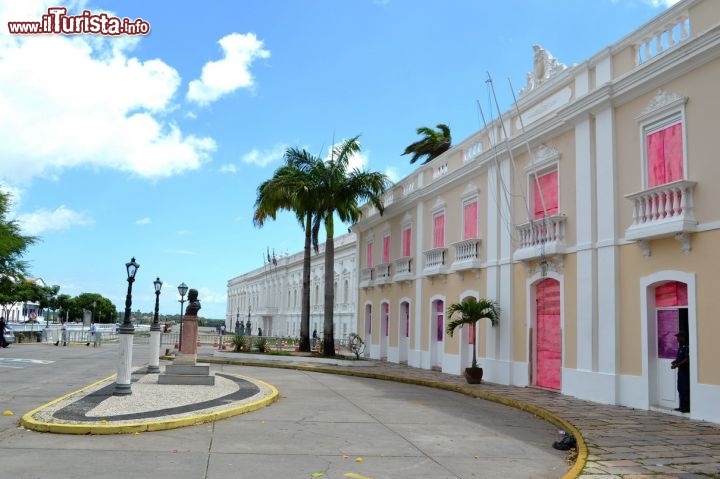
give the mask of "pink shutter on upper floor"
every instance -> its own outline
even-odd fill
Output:
[[[433,247],[436,248],[444,247],[444,214],[439,214],[434,217],[434,228],[433,243]]]
[[[383,237],[383,263],[389,263],[390,261],[390,250],[391,242],[390,244],[391,237],[388,235]]]
[[[472,202],[464,205],[464,227],[463,238],[464,240],[477,238],[478,234],[477,230],[478,216],[477,214],[478,210],[477,200]]]
[[[369,268],[373,267],[373,243],[368,243],[367,246],[367,267]]]
[[[403,246],[402,257],[409,257],[411,253],[411,229],[409,227],[403,230]]]
[[[677,123],[657,132],[647,135],[647,150],[648,188],[680,180],[684,178],[683,169],[683,156],[682,127],[681,123]]]
[[[558,172],[556,170],[537,177],[536,180],[535,175],[531,175],[531,181],[533,185],[534,196],[533,197],[534,219],[539,219],[544,217],[545,213],[549,216],[557,215],[558,211]],[[545,211],[542,209],[544,204]]]

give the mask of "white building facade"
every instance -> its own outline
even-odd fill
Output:
[[[228,281],[226,330],[233,333],[241,322],[245,328],[249,320],[251,333],[256,336],[261,328],[264,336],[296,338],[300,336],[302,289],[303,251],[290,255],[284,254],[268,262],[264,266],[236,277]],[[356,330],[357,275],[356,270],[356,238],[354,232],[334,239],[335,248],[334,287],[335,291],[334,322],[335,340],[343,339]],[[324,264],[325,243],[319,246],[319,253],[313,252],[311,257],[310,300],[310,333],[317,331],[318,337],[323,338],[324,283],[325,279]]]

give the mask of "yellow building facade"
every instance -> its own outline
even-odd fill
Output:
[[[458,374],[470,365],[474,346],[487,381],[520,386],[537,386],[596,402],[672,412],[678,405],[677,370],[670,367],[679,347],[674,335],[682,329],[689,335],[691,417],[720,423],[720,354],[715,346],[720,338],[718,279],[720,228],[720,157],[713,145],[720,105],[720,3],[713,0],[685,0],[583,63],[566,67],[536,45],[534,65],[515,104],[498,118],[489,118],[485,127],[403,179],[386,192],[384,215],[366,205],[362,220],[352,228],[357,235],[358,279],[358,332],[367,339],[370,357]],[[502,307],[499,326],[479,322],[476,330],[464,327],[451,337],[445,332],[447,306],[471,297],[494,299]]]

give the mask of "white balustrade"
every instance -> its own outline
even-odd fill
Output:
[[[460,270],[480,267],[480,239],[468,239],[453,244],[455,252],[454,260],[451,266],[451,270]]]
[[[528,222],[520,225],[516,225],[518,248],[512,257],[517,260],[524,260],[552,254],[561,254],[565,252],[565,235],[566,218],[563,214],[562,216],[553,216]]]
[[[441,247],[443,248],[435,248],[428,251],[424,252],[424,256],[425,262],[423,270],[423,274],[428,275],[445,274],[447,269],[446,266],[447,248]]]
[[[625,197],[633,202],[632,224],[626,231],[626,239],[633,240],[654,238],[678,233],[694,231],[697,221],[694,215],[693,193],[696,182],[682,180],[651,188]]]
[[[410,279],[412,278],[412,257],[402,257],[395,260],[394,265],[395,265],[394,269],[395,273],[393,277],[393,281],[400,281]]]
[[[371,286],[373,279],[374,268],[370,267],[369,268],[365,268],[361,270],[361,274],[360,285],[361,288]]]
[[[648,28],[640,33],[640,37],[635,46],[636,55],[635,56],[636,65],[639,65],[664,52],[678,44],[688,39],[690,35],[690,22],[687,13],[684,13],[668,20],[664,19],[663,23],[654,23],[648,26]]]

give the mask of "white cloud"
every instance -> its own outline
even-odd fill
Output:
[[[668,8],[674,5],[680,1],[681,0],[645,0],[646,2],[647,3],[653,7],[657,8],[661,7]]]
[[[142,38],[119,37],[43,35],[29,36],[9,35],[4,22],[0,34],[0,158],[0,180],[19,182],[40,175],[51,176],[67,168],[90,165],[130,172],[146,177],[162,177],[199,168],[217,147],[211,138],[185,134],[164,116],[177,107],[172,102],[181,83],[178,72],[160,59],[141,60],[130,53]],[[0,6],[0,18],[18,20],[35,20],[56,2],[39,0],[29,0],[22,2],[3,2]],[[70,13],[77,13],[86,6],[84,1],[68,4]]]
[[[134,223],[137,225],[146,225],[151,223],[151,219],[149,217],[146,217],[139,219]]]
[[[243,155],[242,160],[244,163],[253,164],[264,167],[271,163],[281,160],[287,148],[285,145],[277,145],[269,150],[262,150],[254,149],[247,154]]]
[[[232,164],[225,164],[221,166],[220,171],[222,173],[231,173],[233,174],[237,172],[237,169],[236,165]]]
[[[200,79],[190,81],[186,99],[196,102],[201,105],[205,105],[218,99],[222,96],[241,88],[253,87],[254,81],[249,67],[256,58],[270,58],[270,51],[263,49],[263,42],[257,39],[254,33],[243,34],[233,33],[218,40],[224,56],[221,60],[211,61],[203,66]]]
[[[368,164],[368,153],[360,151],[359,153],[356,153],[350,156],[348,163],[347,170],[349,172],[355,169],[365,170]],[[324,159],[324,161],[329,161],[332,155],[332,151],[335,146],[339,146],[342,144],[342,140],[335,145],[331,145],[328,149],[327,155]]]
[[[397,168],[393,167],[387,167],[385,171],[385,175],[394,183],[395,183],[399,182],[397,181],[402,178]]]
[[[59,230],[67,229],[75,225],[90,225],[94,223],[93,219],[83,213],[77,212],[67,208],[63,205],[52,211],[41,209],[31,213],[26,213],[18,215],[17,220],[25,234],[32,235],[38,235],[45,232]]]

